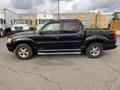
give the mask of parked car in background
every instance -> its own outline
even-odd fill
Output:
[[[82,24],[79,20],[74,19],[68,20],[69,19],[65,19],[63,20],[51,20],[43,26],[40,30],[28,32],[18,33],[8,37],[7,43],[7,47],[9,51],[14,52],[17,57],[22,60],[26,60],[32,58],[33,55],[37,54],[50,53],[48,54],[57,53],[84,53],[88,55],[89,57],[94,58],[99,58],[102,54],[103,50],[107,50],[116,48],[117,47],[116,43],[117,35],[116,37],[116,32],[108,30],[85,30]]]
[[[29,31],[30,29],[30,24],[31,24],[30,20],[26,19],[23,20],[17,19],[12,21],[12,25],[11,29],[12,33],[25,31]]]
[[[0,9],[0,37],[2,37],[6,35],[7,33],[11,32],[11,28],[12,24],[11,21],[14,19],[18,19],[19,17],[19,15],[7,9]]]

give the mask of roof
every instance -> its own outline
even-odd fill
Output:
[[[82,22],[80,20],[76,19],[58,19],[54,20],[56,19],[52,19],[48,21],[51,22]]]

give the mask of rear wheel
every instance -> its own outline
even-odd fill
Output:
[[[98,58],[102,55],[103,49],[103,48],[102,44],[98,43],[94,43],[92,44],[91,44],[87,47],[86,52],[87,56],[89,56],[91,58]]]
[[[28,44],[21,44],[17,46],[15,50],[15,53],[16,57],[17,57],[22,60],[27,60],[31,58],[32,58],[33,54],[32,49]]]

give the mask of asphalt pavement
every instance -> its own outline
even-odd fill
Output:
[[[14,54],[8,51],[6,47],[6,39],[4,38],[0,38],[0,90],[120,90],[120,38],[118,38],[118,42],[117,43],[118,47],[116,49],[108,51],[104,51],[104,52],[101,58],[95,59],[88,58],[87,56],[82,54],[80,55],[47,55],[37,56],[30,60],[24,61],[22,61],[16,58]]]

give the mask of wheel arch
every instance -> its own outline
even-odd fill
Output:
[[[90,44],[95,43],[101,43],[104,47],[104,42],[108,41],[108,39],[106,37],[102,36],[91,36],[87,38],[86,38],[82,46],[83,49],[85,50]]]
[[[36,44],[33,40],[29,39],[25,38],[27,39],[23,38],[25,39],[19,39],[21,40],[18,39],[17,41],[17,39],[13,41],[14,49],[20,44],[27,44],[34,50],[38,49],[36,48]]]

